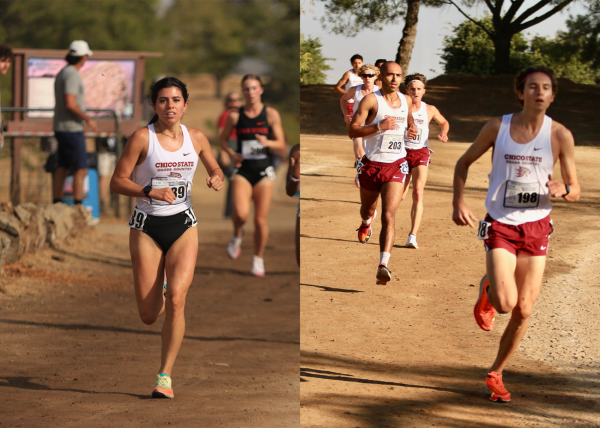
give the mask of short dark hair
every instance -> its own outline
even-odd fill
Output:
[[[66,55],[65,59],[69,65],[74,65],[78,63],[81,60],[82,56],[75,56],[69,53],[69,54]]]
[[[14,59],[14,55],[11,48],[8,46],[4,44],[0,44],[0,59],[7,59],[11,61]]]
[[[387,62],[387,60],[385,59],[379,59],[377,60],[376,60],[375,64],[378,68],[379,67]]]
[[[427,79],[426,78],[423,74],[417,73],[412,73],[414,74],[407,75],[404,80],[405,87],[406,85],[407,87],[409,83],[416,80],[421,82],[425,88],[427,83]]]
[[[353,60],[360,59],[362,61],[364,61],[362,56],[358,54],[356,54],[351,57],[350,62],[352,63],[355,61]]]
[[[523,106],[524,102],[518,98],[518,92],[523,93],[524,91],[525,82],[530,75],[536,73],[541,73],[545,74],[550,78],[552,86],[552,92],[555,96],[558,91],[558,83],[555,74],[554,70],[549,67],[542,65],[537,65],[535,66],[531,66],[523,69],[518,72],[515,78],[514,86],[515,92],[520,105]]]

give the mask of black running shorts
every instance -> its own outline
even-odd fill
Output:
[[[147,234],[157,243],[165,254],[176,240],[189,228],[197,226],[197,221],[194,213],[191,207],[180,213],[168,216],[155,216],[147,214],[136,207],[135,208],[128,224],[131,229],[139,230]]]

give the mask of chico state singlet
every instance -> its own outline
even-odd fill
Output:
[[[503,116],[495,143],[493,155],[492,169],[489,175],[489,187],[485,203],[486,208],[490,216],[495,220],[510,225],[518,225],[539,220],[548,216],[552,208],[547,183],[548,177],[553,171],[554,162],[551,144],[551,136],[552,118],[545,116],[540,130],[533,140],[525,144],[518,144],[510,137],[510,125],[513,114]]]
[[[271,128],[268,123],[267,118],[267,107],[263,106],[261,113],[255,118],[250,118],[245,114],[243,106],[239,110],[239,118],[236,126],[236,130],[238,138],[238,148],[237,152],[242,154],[244,158],[241,168],[250,166],[253,168],[263,169],[272,165],[272,156],[267,148],[260,144],[256,139],[255,134],[262,135],[269,137],[271,134]]]
[[[363,84],[359,84],[361,85],[357,85],[355,90],[355,94],[353,98],[354,102],[353,107],[353,114],[355,114],[361,101],[366,95],[362,95],[362,90]],[[373,92],[377,91],[381,88],[375,85],[374,86]]]
[[[160,145],[154,127],[151,123],[148,127],[149,133],[149,143],[147,156],[142,164],[135,166],[133,173],[133,181],[142,186],[150,185],[154,188],[160,188],[171,187],[176,198],[173,204],[144,197],[136,197],[136,205],[138,209],[150,215],[159,216],[168,216],[182,212],[191,207],[191,191],[193,178],[199,159],[187,129],[182,123],[183,145],[176,152],[169,152]]]
[[[387,103],[380,90],[373,92],[376,98],[378,106],[376,117],[369,125],[375,125],[388,117],[393,117],[396,122],[396,126],[394,130],[388,130],[379,132],[363,138],[363,142],[366,157],[371,161],[385,163],[392,163],[402,158],[406,157],[406,152],[404,140],[408,119],[408,107],[406,98],[401,92],[396,92],[401,102],[401,106],[396,109],[391,108]]]
[[[429,125],[429,120],[426,105],[427,104],[421,101],[421,106],[418,111],[412,113],[414,122],[417,129],[417,135],[411,139],[405,138],[406,149],[414,150],[423,148],[424,147],[428,147]]]
[[[364,82],[363,81],[362,78],[354,73],[353,69],[350,69],[350,76],[348,80],[345,85],[345,90],[347,93],[349,89],[355,86],[360,85]]]

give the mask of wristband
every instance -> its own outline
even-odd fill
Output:
[[[380,122],[377,123],[378,132],[382,131],[380,129]]]
[[[299,182],[300,180],[300,178],[296,178],[290,175],[290,177],[291,181],[295,182]]]
[[[148,196],[149,198],[149,193],[151,192],[152,188],[151,186],[146,186],[143,188],[143,192],[147,198]]]
[[[564,198],[566,196],[570,193],[570,188],[566,183],[565,185],[566,189],[566,193],[561,196],[562,197]]]

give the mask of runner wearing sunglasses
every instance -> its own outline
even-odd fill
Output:
[[[362,78],[363,84],[352,87],[340,98],[340,105],[345,118],[345,122],[349,127],[353,115],[356,111],[361,100],[367,95],[375,91],[379,90],[379,87],[374,85],[375,80],[379,77],[379,69],[371,64],[365,64],[358,71],[360,77]],[[362,138],[354,138],[355,145],[356,165],[357,169],[361,167],[362,163],[360,161],[365,154],[362,142]],[[359,187],[358,179],[355,179],[355,184]],[[347,109],[347,106],[353,106],[352,110]],[[353,103],[347,103],[352,99]]]

